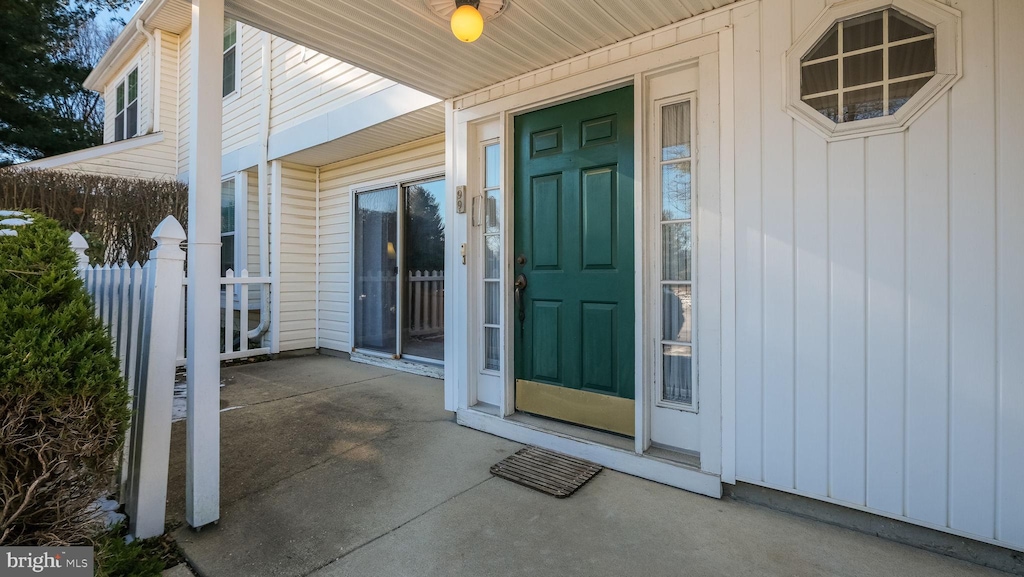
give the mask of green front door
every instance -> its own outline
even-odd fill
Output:
[[[625,434],[633,435],[634,363],[634,275],[633,88],[628,87],[516,117],[515,122],[515,277],[526,279],[516,304],[515,327],[516,406],[519,410]]]

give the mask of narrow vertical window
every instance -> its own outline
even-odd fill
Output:
[[[221,235],[222,239],[221,250],[221,276],[229,269],[237,271],[235,265],[235,255],[236,227],[235,223],[236,215],[235,188],[235,182],[233,178],[221,182]]]
[[[224,23],[223,50],[223,62],[222,95],[225,97],[235,92],[237,85],[237,33],[238,27],[237,22],[233,19],[225,18]]]
[[[660,185],[661,191],[661,277],[661,381],[660,401],[693,407],[695,398],[693,361],[694,335],[693,313],[694,307],[693,274],[693,197],[691,100],[664,105],[661,109]]]
[[[136,68],[129,73],[127,80],[127,91],[126,122],[126,137],[130,138],[136,136],[138,132],[138,69]]]
[[[119,141],[125,139],[125,82],[123,81],[116,87],[115,130],[114,140]]]
[[[502,207],[500,181],[500,148],[498,144],[491,144],[484,147],[484,180],[483,197],[484,203],[483,226],[483,239],[484,269],[483,273],[484,303],[484,370],[500,371],[501,357],[500,315],[501,301],[501,232]]]
[[[116,96],[115,109],[115,123],[114,140],[118,141],[136,136],[138,132],[138,69],[134,68],[118,85],[115,92]]]

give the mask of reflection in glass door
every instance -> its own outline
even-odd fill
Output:
[[[354,311],[353,344],[355,349],[382,353],[396,358],[409,357],[425,361],[444,361],[444,286],[445,182],[443,178],[427,180],[356,193],[354,203]]]
[[[405,280],[403,284],[402,339],[401,355],[444,361],[444,237],[445,231],[444,208],[445,179],[435,179],[404,186],[402,244],[401,266]]]
[[[396,354],[398,256],[396,251],[397,237],[398,191],[396,186],[356,194],[354,226],[355,243],[354,272],[354,347],[392,354]]]

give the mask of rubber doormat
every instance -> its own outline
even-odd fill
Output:
[[[561,498],[567,498],[602,470],[601,466],[594,463],[533,446],[529,446],[490,467],[491,474],[530,488]]]

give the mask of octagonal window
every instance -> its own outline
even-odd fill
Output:
[[[800,59],[800,97],[802,101],[836,124],[893,115],[936,75],[936,38],[934,29],[893,7],[837,21]]]

